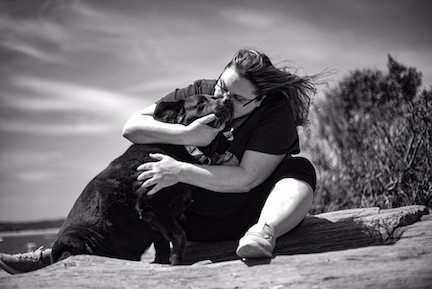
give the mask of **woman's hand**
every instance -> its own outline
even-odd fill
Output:
[[[140,165],[137,169],[138,171],[142,171],[137,178],[138,181],[144,181],[140,188],[146,188],[154,186],[146,195],[152,195],[162,189],[173,185],[179,182],[179,175],[181,168],[181,162],[180,162],[169,156],[161,154],[156,153],[154,154],[149,154],[149,156],[160,161],[154,162],[150,162]]]
[[[216,119],[216,114],[211,114],[200,118],[194,121],[186,127],[186,133],[187,143],[191,145],[200,146],[206,146],[210,144],[215,138],[218,133],[224,129],[223,125],[218,128],[214,128],[208,125],[208,124]]]

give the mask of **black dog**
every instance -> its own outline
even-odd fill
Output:
[[[149,157],[149,153],[160,153],[169,155],[178,160],[193,163],[199,162],[188,153],[184,146],[158,144],[154,145],[133,145],[121,156],[110,163],[108,167],[99,174],[88,184],[75,203],[58,234],[58,238],[52,248],[52,261],[56,262],[71,255],[88,254],[112,257],[139,261],[141,256],[153,242],[156,252],[155,263],[169,263],[173,265],[181,263],[186,242],[186,235],[177,220],[191,202],[191,192],[195,187],[180,183],[164,189],[150,197],[146,195],[147,190],[139,189],[141,182],[137,181],[138,172],[136,170],[139,165],[156,160]],[[208,125],[217,127],[231,121],[233,114],[232,103],[228,100],[205,95],[196,95],[185,100],[173,103],[163,102],[157,105],[154,118],[165,122],[178,123],[186,125],[201,117],[212,113],[216,113],[217,119]],[[199,149],[209,156],[215,151],[213,142],[207,147]],[[173,243],[170,251],[169,242]]]

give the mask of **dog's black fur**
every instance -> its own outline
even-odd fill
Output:
[[[198,163],[182,146],[161,144],[147,145],[133,145],[122,155],[110,163],[108,167],[99,174],[88,184],[75,203],[59,232],[58,237],[52,249],[52,261],[56,262],[71,255],[88,254],[112,257],[139,261],[141,256],[153,242],[156,251],[155,262],[175,265],[181,263],[186,242],[186,234],[177,221],[179,217],[191,202],[191,192],[195,187],[180,183],[164,189],[150,197],[146,195],[147,190],[140,188],[141,182],[137,181],[137,167],[143,163],[156,161],[149,157],[149,153],[163,153],[183,162]],[[208,125],[217,127],[232,119],[232,103],[228,100],[205,95],[196,95],[185,100],[173,103],[162,102],[157,105],[154,117],[161,121],[186,125],[198,118],[212,113],[216,113],[217,119]],[[214,153],[213,145],[200,149],[207,154]],[[170,251],[169,242],[173,243]]]

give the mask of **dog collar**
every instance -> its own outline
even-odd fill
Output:
[[[186,149],[188,153],[201,163],[205,165],[210,165],[212,162],[211,158],[207,157],[204,153],[195,146],[191,145],[185,145],[185,149]]]

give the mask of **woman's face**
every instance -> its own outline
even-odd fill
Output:
[[[215,90],[214,95],[218,97],[226,96],[231,99],[234,107],[234,119],[239,118],[248,114],[261,104],[261,100],[256,100],[257,95],[256,95],[254,87],[251,82],[244,78],[240,76],[234,68],[227,68],[221,75],[217,82],[215,86]]]

